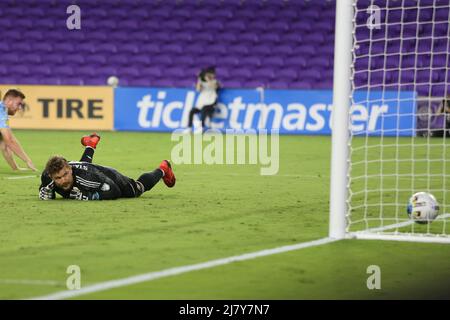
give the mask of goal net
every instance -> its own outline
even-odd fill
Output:
[[[449,64],[450,40],[450,0],[354,0],[348,2],[351,6],[352,25],[351,58],[349,75],[350,81],[350,101],[347,109],[347,162],[344,167],[346,172],[345,237],[399,240],[441,242],[450,243],[450,158],[450,137],[446,138],[446,115],[441,113],[443,105],[450,104]],[[421,191],[433,194],[440,205],[439,216],[430,223],[420,224],[411,220],[407,213],[408,200],[415,193]],[[333,127],[339,126],[335,117]],[[339,79],[335,74],[335,82]]]

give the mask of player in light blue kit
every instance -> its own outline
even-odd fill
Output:
[[[34,171],[37,170],[29,156],[25,152],[9,127],[9,116],[13,116],[24,104],[25,95],[17,89],[11,89],[6,92],[3,98],[3,101],[0,101],[0,149],[5,159],[13,170],[21,170],[23,169],[18,167],[13,156],[15,154],[26,163],[27,167]]]

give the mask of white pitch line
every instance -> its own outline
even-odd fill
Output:
[[[328,238],[322,238],[322,239],[269,249],[259,251],[205,262],[191,265],[171,268],[159,271],[142,274],[125,278],[103,282],[85,287],[78,290],[62,291],[47,295],[31,298],[33,300],[58,300],[76,297],[87,294],[111,289],[154,280],[162,278],[199,270],[211,268],[232,263],[286,252],[306,248],[322,245],[337,241],[336,239]]]
[[[415,220],[410,220],[406,221],[381,227],[373,228],[369,229],[363,232],[380,232],[385,231],[391,229],[400,228],[408,226],[416,222],[413,221]],[[450,213],[445,213],[447,214],[442,214],[437,217],[436,220],[441,220],[450,217]]]
[[[29,285],[33,285],[52,286],[56,286],[65,285],[65,283],[63,282],[51,280],[34,280],[14,279],[0,279],[0,285],[3,284],[10,284]]]
[[[39,177],[35,175],[31,176],[17,176],[7,177],[4,179],[10,180],[14,180],[25,179]]]
[[[273,175],[268,175],[263,177],[286,177],[307,178],[318,178],[322,179],[322,178],[326,179],[330,178],[328,176],[308,175],[285,174],[284,174],[277,174]],[[251,176],[249,177],[263,176],[259,174],[254,174],[236,173],[224,173],[223,176]],[[181,173],[181,175],[192,175],[207,174],[210,172],[204,172],[199,171],[201,172],[189,172]]]

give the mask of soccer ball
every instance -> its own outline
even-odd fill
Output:
[[[425,224],[431,222],[438,216],[439,212],[439,205],[436,199],[432,194],[425,192],[419,192],[412,195],[408,202],[407,211],[409,217],[417,223]]]
[[[107,79],[107,83],[109,86],[116,87],[117,87],[119,83],[119,79],[115,76],[111,76]]]

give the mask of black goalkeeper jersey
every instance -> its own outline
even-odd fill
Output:
[[[136,197],[140,193],[137,189],[136,182],[132,179],[121,174],[113,168],[98,165],[87,162],[72,162],[68,164],[72,167],[73,181],[73,185],[72,189],[67,191],[54,186],[52,192],[52,198],[55,198],[55,192],[66,198],[71,198],[72,191],[78,189],[79,191],[80,200],[109,200],[124,197]],[[41,176],[41,183],[40,190],[52,183],[52,180],[45,170]]]

